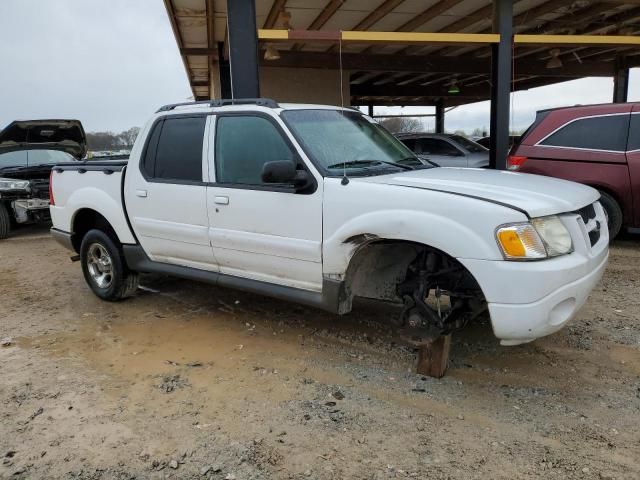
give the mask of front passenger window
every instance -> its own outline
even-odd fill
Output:
[[[285,160],[294,162],[294,154],[273,123],[263,117],[255,116],[222,116],[217,119],[216,123],[215,148],[216,182],[221,183],[251,185],[262,185],[261,176],[264,164],[268,162]]]

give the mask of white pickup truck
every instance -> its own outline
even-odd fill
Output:
[[[370,118],[355,110],[328,106],[277,104],[268,98],[169,105],[159,109],[141,131],[128,161],[79,162],[56,165],[51,175],[53,236],[62,244],[78,253],[86,282],[99,298],[116,301],[136,292],[139,272],[158,272],[277,297],[343,314],[350,312],[354,296],[403,303],[401,318],[410,337],[432,338],[455,331],[488,312],[495,335],[506,345],[516,345],[555,332],[572,319],[602,275],[608,258],[608,229],[596,189],[548,177],[479,169],[435,168],[421,164],[411,151]]]

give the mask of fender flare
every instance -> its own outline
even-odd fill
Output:
[[[473,244],[474,258],[493,259],[502,259],[496,243],[491,242],[459,221],[443,216],[421,211],[400,209],[402,210],[384,210],[367,213],[354,218],[343,225],[331,236],[325,239],[323,248],[325,265],[323,269],[326,275],[342,275],[346,273],[350,262],[357,250],[368,243],[380,240],[393,240],[411,242],[435,248],[455,258],[463,258],[469,255],[469,246]]]
[[[72,193],[65,203],[65,207],[73,210],[73,215],[71,219],[71,228],[75,223],[77,215],[81,210],[92,210],[104,217],[114,230],[121,244],[135,244],[136,240],[129,228],[122,206],[106,193],[98,188],[92,187],[85,187]]]

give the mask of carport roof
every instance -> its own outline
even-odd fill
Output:
[[[343,67],[350,72],[351,104],[356,105],[431,105],[441,100],[448,106],[489,99],[490,46],[486,44],[439,45],[344,43],[343,48]],[[295,30],[473,33],[491,33],[493,6],[491,0],[256,0],[257,28]],[[636,35],[640,33],[640,0],[514,0],[514,34],[599,35]],[[640,66],[640,47],[631,45],[515,45],[514,52],[513,90],[521,90],[588,76],[613,76],[617,68]],[[164,0],[194,96],[198,98],[209,98],[210,75],[217,75],[218,45],[226,52],[226,0]],[[281,58],[274,60],[261,60],[262,64],[275,67],[339,68],[337,44],[299,40],[273,44]],[[460,93],[448,93],[454,81]],[[554,63],[563,65],[552,68]]]

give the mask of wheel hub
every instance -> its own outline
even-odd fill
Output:
[[[112,259],[105,247],[99,243],[92,243],[87,252],[87,265],[88,271],[93,282],[100,288],[106,289],[110,287],[113,281],[113,264]]]

